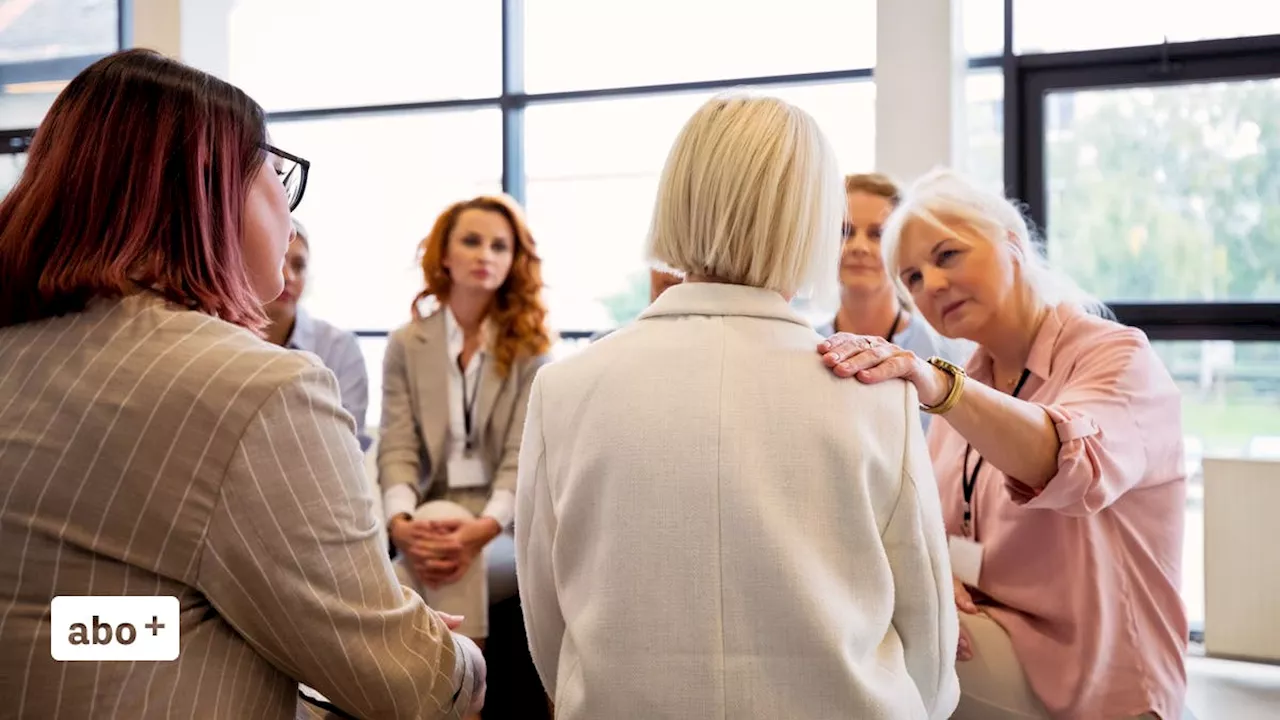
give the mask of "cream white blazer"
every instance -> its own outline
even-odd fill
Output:
[[[946,718],[956,706],[959,691],[954,666],[958,627],[939,501],[911,386],[899,380],[873,386],[832,376],[815,350],[821,338],[774,292],[738,286],[686,283],[669,289],[634,324],[541,371],[533,383],[518,468],[516,529],[518,577],[532,655],[561,720],[593,718],[880,719]]]

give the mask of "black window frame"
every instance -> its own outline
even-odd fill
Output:
[[[1044,102],[1050,93],[1065,90],[1084,90],[1177,85],[1190,83],[1227,82],[1280,77],[1280,34],[1080,51],[1017,55],[1013,50],[1013,0],[1004,0],[1005,26],[1004,50],[1000,63],[1004,71],[1004,180],[1007,194],[1024,202],[1034,226],[1047,234],[1050,225],[1045,162],[1046,143]],[[1146,302],[1109,302],[1108,306],[1120,322],[1143,330],[1152,341],[1280,341],[1280,302],[1258,301],[1199,302],[1170,300]]]

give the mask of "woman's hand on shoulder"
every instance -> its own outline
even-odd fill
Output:
[[[937,405],[945,399],[950,390],[950,377],[913,353],[876,336],[855,335],[847,333],[836,333],[820,343],[817,348],[825,365],[838,377],[847,378],[852,377],[865,384],[873,384],[896,378],[903,379],[913,384],[922,403],[927,406]]]

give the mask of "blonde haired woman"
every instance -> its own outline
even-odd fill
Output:
[[[961,631],[958,668],[962,695],[956,719],[1052,718],[1079,720],[1181,717],[1185,684],[1183,657],[1188,627],[1179,593],[1185,486],[1179,392],[1143,334],[1089,312],[1101,306],[1046,263],[1033,244],[1026,222],[1011,203],[946,170],[920,179],[888,223],[883,239],[887,263],[931,323],[948,337],[970,339],[980,346],[964,370],[933,357],[927,360],[874,336],[837,335],[818,347],[837,375],[874,383],[902,377],[915,385],[924,408],[942,417],[931,429],[930,445],[952,548]]]
[[[957,631],[941,517],[912,389],[904,382],[869,387],[837,381],[810,354],[819,337],[787,302],[804,288],[833,284],[844,196],[831,148],[810,115],[779,100],[733,95],[710,100],[686,123],[667,159],[654,213],[650,251],[653,261],[686,275],[683,283],[667,289],[637,320],[568,359],[544,368],[533,384],[519,463],[516,524],[518,576],[532,655],[547,690],[554,695],[557,719],[693,717],[768,718],[945,718],[955,706],[954,647]]]

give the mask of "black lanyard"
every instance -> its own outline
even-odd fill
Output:
[[[895,317],[894,322],[889,331],[884,337],[885,340],[891,343],[893,342],[893,338],[896,334],[901,323],[904,313],[903,309],[900,307]]]
[[[967,471],[972,446],[967,444],[962,469],[962,478],[964,501],[963,530],[965,537],[972,537],[972,500],[979,472],[985,460],[980,454],[971,474]],[[1017,397],[1030,376],[1030,369],[1024,369],[1017,384],[1012,393],[1012,397]]]
[[[482,353],[476,373],[475,392],[469,396],[468,386],[465,369],[462,365],[460,355],[458,364],[461,375],[462,389],[462,396],[464,408],[464,423],[466,439],[466,451],[470,452],[473,448],[473,436],[472,432],[474,408],[478,394],[479,385],[482,379],[485,357]]]

